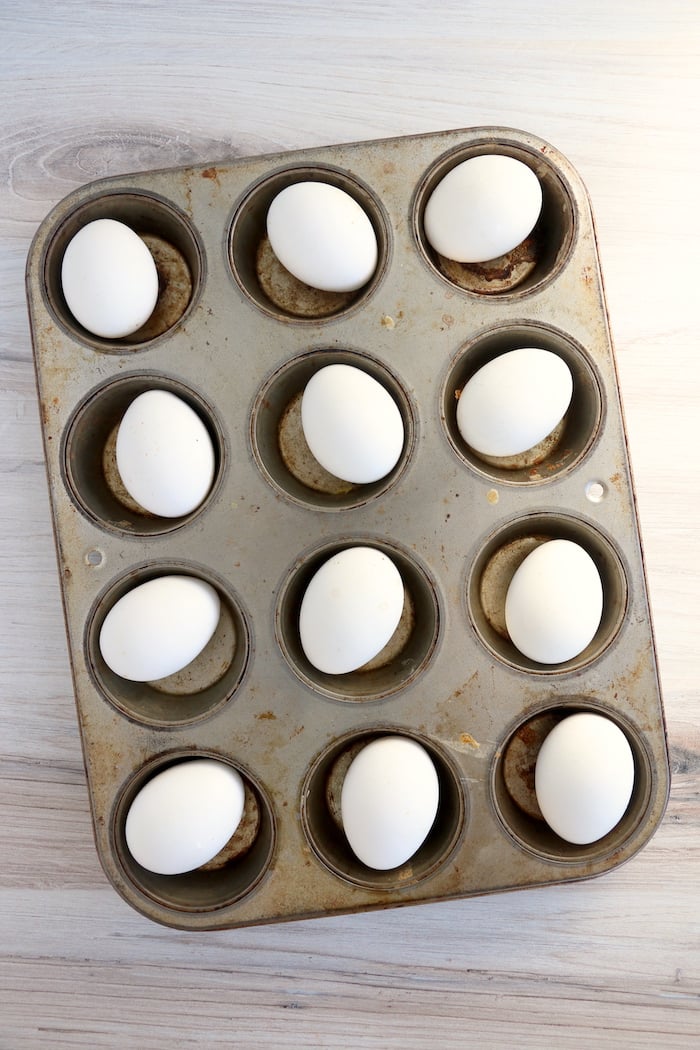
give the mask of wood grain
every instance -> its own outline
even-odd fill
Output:
[[[137,1047],[142,1050],[200,1047],[511,1048],[608,1046],[665,1050],[696,1047],[700,1039],[700,693],[697,661],[698,587],[698,493],[697,152],[695,132],[700,123],[700,10],[694,0],[591,0],[584,6],[545,0],[414,3],[177,2],[7,2],[0,5],[2,127],[0,131],[0,456],[2,745],[0,749],[0,1049]],[[555,143],[579,169],[593,198],[632,457],[664,690],[674,780],[666,820],[648,847],[625,867],[593,882],[401,910],[214,934],[184,934],[155,926],[135,913],[108,887],[94,851],[62,620],[23,286],[24,262],[35,228],[52,206],[76,186],[101,176],[297,147],[478,124],[501,124],[528,129]]]

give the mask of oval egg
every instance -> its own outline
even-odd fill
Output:
[[[108,339],[118,339],[137,331],[148,319],[155,308],[159,289],[157,269],[152,255],[144,242],[130,227],[116,220],[104,218],[88,223],[70,240],[63,257],[61,271],[62,290],[68,306],[75,319],[92,334]]]
[[[214,475],[215,459],[213,444],[203,421],[189,405],[171,392],[163,390],[150,390],[141,394],[130,404],[119,426],[116,444],[116,458],[119,474],[128,492],[145,510],[162,517],[178,517],[189,513],[198,507],[210,490]]]
[[[539,752],[535,769],[535,789],[538,803],[545,821],[560,837],[573,844],[588,844],[605,836],[618,824],[627,809],[634,787],[634,758],[627,738],[620,728],[608,718],[591,712],[580,712],[564,719],[548,734]]]
[[[239,773],[225,763],[212,759],[196,759],[179,762],[150,779],[135,797],[128,811],[125,826],[126,843],[130,853],[141,866],[154,873],[165,875],[175,875],[194,870],[214,858],[226,844],[239,826],[244,809],[244,784]]]
[[[301,416],[304,435],[313,455],[324,468],[337,477],[356,484],[366,484],[379,480],[391,471],[400,457],[404,442],[404,426],[399,409],[389,392],[370,375],[355,367],[343,364],[333,364],[320,369],[307,384],[302,397]]]
[[[489,154],[471,158],[453,167],[437,185],[428,200],[424,214],[424,226],[426,237],[433,248],[446,258],[463,263],[479,263],[497,258],[518,246],[532,231],[538,220],[542,206],[542,190],[538,178],[528,166],[514,158],[499,154]]]
[[[387,736],[375,740],[365,746],[353,760],[346,773],[341,793],[341,814],[344,831],[352,850],[361,862],[376,870],[390,870],[403,864],[413,856],[425,840],[435,822],[439,800],[439,782],[435,767],[426,750],[414,740],[398,736]]]
[[[475,451],[484,455],[502,457],[517,455],[532,448],[547,437],[561,421],[568,409],[573,394],[573,378],[567,365],[557,354],[538,348],[522,348],[504,353],[487,363],[472,376],[461,391],[457,404],[457,425],[463,439]]]
[[[515,572],[507,590],[505,606],[506,626],[512,642],[521,653],[536,662],[551,665],[571,660],[582,652],[594,638],[600,624],[603,608],[603,589],[599,573],[590,555],[579,545],[569,540],[557,539],[541,544],[527,556]]]
[[[282,264],[298,279],[315,288],[335,292],[353,291],[362,287],[374,275],[378,257],[377,238],[370,219],[360,205],[345,191],[324,182],[300,182],[288,186],[273,199],[267,215],[267,233],[274,253]]]
[[[217,591],[207,582],[193,577],[172,575],[155,578],[132,589],[119,599],[106,615],[100,631],[99,646],[104,661],[115,674],[132,681],[154,681],[179,671],[193,661],[205,647],[213,635],[219,622],[220,600]]]
[[[359,546],[346,549],[332,556],[314,575],[307,587],[301,603],[299,625],[301,645],[307,658],[314,667],[327,674],[343,674],[356,670],[377,655],[389,641],[400,621],[404,602],[404,588],[400,573],[388,556],[373,548]]]

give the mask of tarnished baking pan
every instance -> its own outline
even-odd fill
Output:
[[[126,901],[153,920],[185,929],[214,929],[449,899],[595,876],[629,859],[648,841],[662,817],[670,786],[665,730],[630,470],[591,210],[583,182],[562,155],[533,135],[505,128],[478,128],[316,149],[110,178],[84,186],[64,199],[39,227],[28,260],[27,287],[47,468],[69,646],[97,848],[106,875]],[[241,771],[246,785],[246,816],[224,856],[188,875],[156,875],[139,866],[125,844],[124,823],[132,799],[152,774],[183,757],[216,756]],[[391,871],[369,870],[351,852],[338,820],[337,793],[352,745],[385,733],[405,734],[423,743],[438,770],[441,802],[433,829],[412,860]],[[313,669],[299,644],[299,602],[311,574],[332,552],[359,543],[388,552],[401,572],[408,599],[401,637],[370,668],[335,677]],[[534,344],[563,357],[574,376],[574,394],[559,443],[536,465],[485,463],[468,450],[456,425],[456,398],[474,369],[502,351]],[[540,741],[558,718],[576,709],[603,712],[623,730],[634,753],[635,787],[625,815],[609,835],[579,847],[560,838],[538,817],[532,775]],[[424,237],[423,213],[428,195],[446,172],[463,159],[494,151],[522,160],[539,176],[545,200],[535,233],[516,253],[491,265],[463,266],[437,258]],[[178,520],[143,515],[120,490],[113,454],[114,430],[135,395],[149,388],[171,389],[196,409],[208,428],[217,455],[214,485],[200,508]],[[313,476],[295,414],[298,397],[314,371],[331,362],[355,363],[384,384],[399,406],[405,429],[404,453],[389,476],[371,485],[349,486]],[[223,614],[213,641],[185,674],[144,686],[118,678],[103,661],[97,640],[106,612],[135,584],[170,572],[201,577],[218,590]],[[374,277],[357,293],[316,293],[286,278],[264,238],[266,209],[280,189],[300,179],[325,181],[344,189],[366,209],[378,239],[379,261]],[[592,556],[604,586],[604,609],[599,631],[579,658],[545,668],[518,654],[499,621],[513,568],[539,541],[572,538]],[[87,221],[119,218],[147,240],[159,267],[161,294],[155,314],[141,332],[117,342],[93,337],[74,320],[63,297],[59,268],[68,241]]]

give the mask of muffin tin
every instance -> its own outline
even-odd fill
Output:
[[[645,844],[662,818],[669,790],[668,756],[640,543],[592,217],[585,188],[565,157],[533,135],[505,128],[477,128],[339,146],[112,178],[79,188],[58,205],[39,228],[28,259],[27,289],[64,608],[97,849],[108,878],[128,903],[153,920],[179,928],[214,929],[447,899],[595,876],[627,860]],[[141,869],[125,848],[124,823],[131,800],[150,775],[180,759],[210,755],[233,765],[246,780],[246,817],[221,857],[187,876],[159,876]],[[359,743],[391,732],[423,742],[439,770],[441,797],[436,824],[414,858],[393,872],[371,871],[353,856],[339,826],[337,801],[344,770]],[[402,574],[408,597],[400,633],[370,666],[347,675],[325,676],[306,661],[297,634],[300,596],[313,571],[335,550],[363,543],[388,552]],[[532,774],[539,744],[556,720],[574,710],[600,710],[624,729],[634,753],[634,795],[620,824],[602,840],[583,847],[561,841],[538,817]],[[498,353],[530,344],[563,356],[574,376],[574,398],[558,441],[514,462],[480,460],[465,447],[456,425],[456,397],[471,373]],[[422,215],[430,191],[453,164],[495,150],[533,167],[545,191],[542,215],[531,237],[507,257],[479,266],[462,266],[437,257],[423,238]],[[113,451],[115,428],[135,394],[152,387],[178,392],[205,420],[216,450],[216,481],[202,507],[179,520],[144,515],[120,492]],[[169,572],[197,575],[217,587],[223,610],[217,635],[191,666],[168,680],[143,685],[123,681],[106,668],[95,639],[112,603],[135,584]],[[350,486],[316,470],[299,432],[298,397],[315,369],[336,361],[357,363],[391,390],[403,416],[406,438],[402,457],[389,477],[368,486]],[[503,597],[514,568],[535,545],[550,537],[573,538],[591,554],[604,580],[605,602],[602,624],[588,649],[566,664],[543,668],[518,654],[503,631]],[[276,192],[298,179],[325,180],[346,190],[367,210],[378,237],[380,262],[372,281],[357,293],[316,293],[281,271],[265,239],[265,213]],[[162,280],[159,306],[145,328],[120,342],[95,338],[74,322],[61,295],[60,262],[68,240],[86,222],[102,217],[120,218],[148,240]]]

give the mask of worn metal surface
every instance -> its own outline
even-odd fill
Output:
[[[47,466],[70,652],[98,852],[109,879],[126,900],[156,921],[189,929],[227,927],[449,898],[588,877],[625,861],[644,845],[661,819],[670,787],[664,725],[630,472],[591,213],[582,181],[558,152],[531,134],[489,127],[357,144],[114,178],[83,187],[59,204],[37,232],[28,262],[27,284]],[[564,844],[513,796],[503,758],[514,735],[541,712],[560,714],[583,707],[604,711],[623,726],[635,754],[636,786],[629,809],[616,829],[588,848]],[[421,214],[428,194],[451,164],[493,149],[521,158],[538,172],[545,196],[534,264],[510,291],[476,295],[448,281],[422,240]],[[288,470],[277,440],[283,413],[316,367],[337,360],[355,360],[390,387],[403,414],[407,437],[403,458],[386,481],[337,493],[308,488]],[[75,328],[61,298],[59,270],[65,244],[82,224],[107,215],[173,247],[181,297],[183,259],[192,283],[192,300],[174,327],[147,342],[107,343]],[[304,581],[330,551],[358,542],[379,545],[395,558],[410,592],[415,622],[406,644],[383,665],[332,680],[305,664],[294,624]],[[498,597],[481,576],[501,548],[559,534],[581,541],[596,560],[607,592],[601,628],[586,652],[562,667],[539,668],[522,659],[496,628]],[[264,280],[264,214],[273,195],[298,177],[326,179],[351,191],[370,214],[381,245],[377,274],[351,304],[325,300],[312,320],[313,300],[265,293],[279,283]],[[249,790],[245,842],[232,843],[228,858],[186,876],[162,877],[143,872],[129,856],[124,839],[124,818],[136,791],[154,771],[175,759],[211,753],[241,768]],[[371,873],[350,856],[334,811],[345,749],[386,730],[408,732],[431,749],[441,779],[441,805],[435,827],[415,858],[393,873]],[[460,441],[455,421],[456,397],[471,373],[497,352],[534,343],[561,354],[573,370],[575,390],[563,435],[543,461],[516,469],[478,460]],[[152,385],[176,391],[206,420],[218,453],[213,491],[198,512],[168,523],[125,504],[110,470],[110,437],[133,396]],[[136,583],[167,571],[199,574],[218,587],[226,614],[215,645],[201,656],[193,677],[135,687],[108,672],[95,640],[109,605]],[[166,316],[182,308],[174,294]]]

